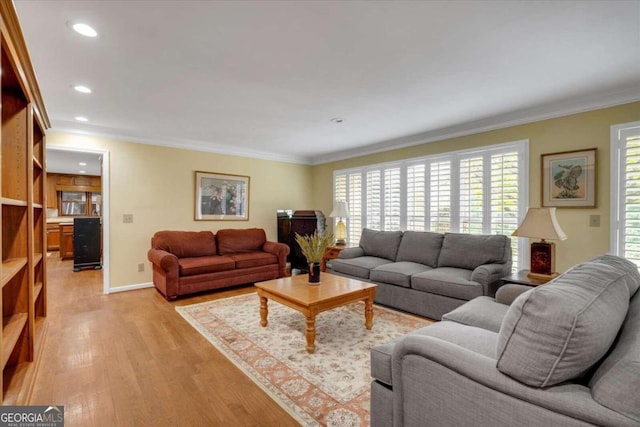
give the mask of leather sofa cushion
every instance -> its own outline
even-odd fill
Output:
[[[379,266],[370,271],[369,279],[373,281],[392,284],[404,287],[410,287],[410,281],[412,275],[430,270],[431,267],[413,262],[397,262],[393,263],[390,263]]]
[[[152,248],[163,250],[173,254],[178,258],[182,258],[206,256],[216,255],[216,243],[214,234],[210,231],[201,231],[197,232],[189,231],[159,231],[154,234],[151,244]]]
[[[219,230],[216,234],[219,255],[223,255],[235,253],[248,252],[254,252],[262,250],[263,246],[267,240],[265,232],[263,229],[255,228],[250,229],[227,229]]]
[[[278,260],[277,256],[271,253],[261,252],[250,252],[246,253],[239,253],[226,255],[235,261],[235,266],[237,269],[244,268],[248,268],[262,266],[272,264],[278,264]]]
[[[472,270],[481,265],[495,263],[504,263],[506,259],[507,246],[510,245],[510,239],[503,235],[477,235],[453,233],[445,233],[442,246],[438,260],[438,267],[452,267]]]
[[[497,368],[503,373],[530,386],[546,387],[579,377],[587,371],[601,358],[605,355],[615,339],[627,313],[629,302],[629,290],[627,282],[631,273],[603,263],[587,262],[576,266],[547,284],[520,295],[511,305],[504,319],[499,335],[497,351]]]
[[[374,257],[383,258],[390,260],[395,261],[398,249],[402,236],[402,231],[377,231],[365,228],[362,232],[359,245],[364,251],[365,255]]]
[[[201,256],[203,257],[179,258],[178,263],[180,272],[180,276],[186,276],[203,274],[207,273],[211,273],[228,270],[232,270],[236,267],[234,260],[229,257],[223,256]]]
[[[426,265],[433,268],[437,267],[438,260],[444,237],[441,233],[427,232],[405,231],[402,237],[397,254],[396,261],[408,261]]]
[[[413,289],[458,299],[467,300],[483,295],[483,287],[478,283],[470,280],[472,271],[464,269],[447,267],[443,267],[416,274],[411,278],[411,286]]]

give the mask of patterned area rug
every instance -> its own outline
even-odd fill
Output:
[[[370,398],[370,348],[386,342],[432,322],[374,305],[374,324],[371,331],[364,327],[364,302],[355,303],[319,314],[316,319],[315,354],[307,354],[305,347],[305,319],[301,313],[273,301],[269,301],[268,327],[260,327],[259,300],[256,293],[186,306],[176,306],[176,310],[197,330],[304,426],[368,426]]]

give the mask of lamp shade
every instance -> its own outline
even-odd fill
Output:
[[[349,211],[347,202],[343,201],[335,201],[333,211],[331,212],[329,216],[331,217],[348,218],[349,216]]]
[[[546,240],[566,240],[567,236],[562,229],[559,224],[556,217],[556,208],[529,208],[523,221],[517,229],[512,234],[512,236],[535,238]]]

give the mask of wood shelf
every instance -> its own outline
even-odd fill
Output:
[[[24,267],[26,266],[28,261],[26,257],[22,258],[18,258],[8,259],[2,262],[2,270],[1,283],[2,287],[9,283],[14,276]]]
[[[3,324],[2,337],[3,341],[2,354],[2,367],[5,368],[8,360],[23,332],[27,323],[28,317],[28,313],[18,313],[11,316],[3,317]]]
[[[8,206],[25,207],[29,206],[26,200],[20,200],[2,197],[0,200],[2,204],[3,205]]]
[[[45,240],[46,216],[44,211],[46,196],[46,131],[50,126],[13,3],[9,1],[0,0],[0,84],[0,139],[0,203],[2,208],[0,257],[3,261],[0,276],[2,292],[0,307],[3,317],[3,326],[0,342],[3,372],[0,378],[0,404],[28,404],[47,328],[43,326],[47,310]]]

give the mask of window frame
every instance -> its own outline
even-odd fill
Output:
[[[517,153],[518,169],[518,199],[517,204],[518,212],[517,225],[524,219],[529,203],[529,140],[525,139],[516,141],[418,157],[333,171],[332,192],[333,200],[337,200],[336,189],[336,177],[347,176],[346,195],[350,198],[349,176],[360,173],[360,183],[361,193],[359,198],[361,211],[359,222],[362,228],[367,227],[367,174],[376,171],[380,171],[380,193],[381,213],[379,221],[382,229],[385,223],[384,204],[384,181],[385,169],[400,168],[400,230],[407,230],[409,209],[408,204],[408,168],[424,163],[425,185],[424,230],[430,231],[430,199],[431,195],[429,190],[431,169],[431,164],[450,161],[451,201],[450,232],[460,232],[460,206],[460,165],[463,160],[481,157],[483,161],[483,234],[491,234],[491,157],[498,154]],[[516,238],[519,262],[518,269],[528,268],[529,240]],[[348,218],[346,223],[349,230],[347,244],[350,243],[352,235],[351,231],[352,219]],[[349,210],[353,209],[350,203]]]

